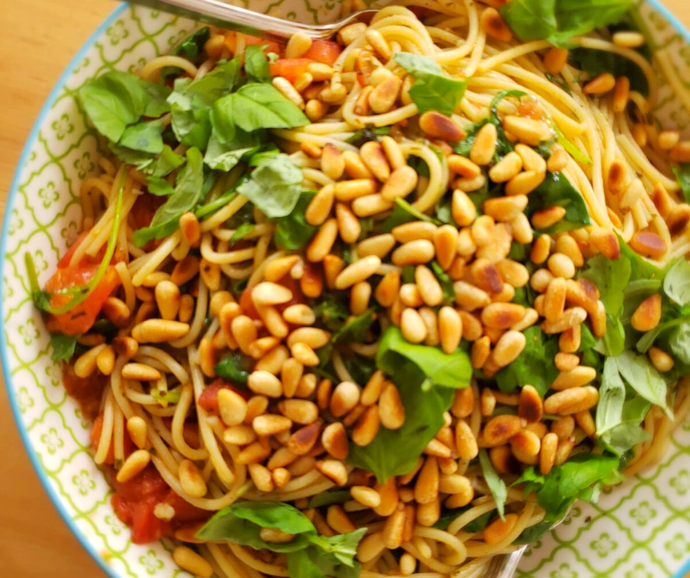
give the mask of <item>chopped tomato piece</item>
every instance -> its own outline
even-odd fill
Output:
[[[219,413],[218,404],[218,394],[221,389],[230,389],[241,396],[246,400],[250,399],[247,391],[237,387],[229,382],[219,378],[212,382],[201,395],[198,402],[201,407],[209,413],[216,415]]]
[[[282,51],[281,46],[276,42],[245,34],[241,34],[244,38],[245,45],[267,45],[264,49],[265,54],[272,52],[280,55]],[[237,43],[237,33],[232,31],[226,32],[224,43],[233,56],[236,55]]]
[[[95,372],[88,377],[84,378],[77,376],[74,371],[73,365],[69,363],[63,363],[62,367],[63,385],[67,393],[76,400],[85,418],[89,419],[93,419],[98,415],[103,392],[109,382],[109,378],[99,372]]]
[[[81,233],[63,256],[58,262],[57,266],[59,270],[60,269],[67,268],[69,265],[73,255],[77,248],[89,234],[89,229]],[[89,256],[85,256],[84,259],[87,259],[91,262],[100,262],[100,260],[97,261],[93,258]]]
[[[58,332],[68,335],[77,335],[85,333],[91,328],[105,301],[120,284],[120,278],[113,266],[108,266],[103,278],[87,298],[67,312],[61,314],[48,316],[47,326],[51,332]],[[99,264],[82,262],[76,265],[58,269],[51,279],[47,282],[45,288],[47,292],[53,293],[66,288],[83,286],[90,282],[96,273]],[[59,307],[68,303],[73,298],[69,295],[54,295],[51,300],[51,306]]]
[[[314,40],[310,48],[303,56],[303,58],[310,59],[331,66],[333,65],[342,51],[342,47],[338,43],[327,40]]]
[[[297,58],[295,59],[278,59],[270,65],[270,71],[272,76],[280,76],[285,78],[293,84],[300,76],[308,71],[308,66],[315,60],[303,58]]]
[[[163,537],[172,535],[174,528],[181,523],[205,520],[209,518],[211,513],[195,507],[179,496],[170,488],[153,465],[150,465],[130,481],[123,483],[113,482],[115,492],[111,499],[112,506],[120,520],[132,528],[132,542],[139,544],[143,544],[161,539]],[[160,503],[166,503],[174,507],[175,513],[172,521],[161,520],[155,516],[155,506]]]

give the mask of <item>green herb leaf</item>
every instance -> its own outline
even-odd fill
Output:
[[[500,518],[504,520],[504,514],[505,502],[507,498],[507,488],[504,481],[498,476],[491,463],[488,453],[483,447],[479,452],[479,459],[482,470],[482,474],[494,498]]]
[[[682,258],[677,260],[668,271],[664,277],[663,286],[664,291],[670,300],[682,306],[690,305],[690,264],[686,259]]]
[[[565,208],[566,214],[562,220],[548,228],[539,231],[540,233],[553,234],[577,229],[591,224],[587,206],[582,196],[561,173],[547,173],[545,181],[529,197],[529,203],[525,212],[529,218],[536,212],[552,206],[559,206]]]
[[[379,137],[382,136],[389,135],[391,131],[390,127],[374,127],[370,125],[357,131],[344,142],[346,142],[353,145],[358,148],[367,142],[374,141],[380,141]]]
[[[586,34],[597,28],[613,24],[623,18],[632,6],[632,0],[544,0],[537,2],[530,0],[514,0],[503,5],[500,10],[502,17],[518,37],[523,41],[545,39],[556,46],[569,47],[569,41],[574,37]]]
[[[396,197],[394,206],[391,215],[383,222],[379,228],[381,232],[390,232],[393,228],[406,223],[419,220],[436,224],[441,224],[440,222],[416,209],[409,203],[400,197]]]
[[[168,91],[161,85],[156,85],[144,80],[133,74],[116,71],[111,71],[97,78],[89,80],[79,89],[79,96],[89,118],[99,132],[115,143],[119,141],[128,126],[138,122],[142,115],[157,116],[169,109],[165,101]]]
[[[680,186],[684,196],[686,202],[690,204],[690,163],[684,163],[682,164],[676,165],[673,167],[673,171]]]
[[[377,366],[392,377],[398,373],[399,364],[402,359],[406,359],[418,367],[424,374],[428,383],[434,386],[459,389],[469,386],[472,375],[472,368],[467,354],[459,349],[450,354],[444,353],[440,348],[410,343],[406,341],[397,327],[392,326],[387,329],[380,342],[377,358]]]
[[[399,52],[394,55],[394,60],[416,79],[409,91],[410,96],[419,110],[419,114],[432,110],[450,116],[461,101],[467,88],[468,80],[447,77],[441,68],[433,59],[419,55],[403,52]]]
[[[547,337],[538,326],[532,326],[523,332],[526,339],[526,344],[524,349],[517,359],[497,373],[495,378],[501,391],[511,393],[528,384],[535,387],[541,396],[545,395],[558,375],[558,371],[554,363],[554,357],[559,351],[557,339]]]
[[[210,37],[210,31],[209,27],[204,27],[195,31],[190,35],[171,52],[175,55],[183,56],[196,64],[198,61],[198,57],[202,54],[204,46]]]
[[[235,384],[246,385],[249,373],[251,372],[253,365],[253,360],[246,356],[240,352],[229,352],[218,364],[214,366],[215,373],[220,377]]]
[[[311,509],[323,507],[332,505],[345,503],[351,499],[350,491],[347,489],[344,490],[340,489],[336,489],[323,492],[312,497],[309,502],[308,507]]]
[[[612,52],[585,48],[576,48],[569,51],[569,58],[579,64],[580,68],[594,78],[599,75],[607,72],[612,74],[617,78],[625,75],[630,81],[631,89],[637,91],[646,96],[649,91],[648,81],[645,75],[636,63],[628,58]]]
[[[446,530],[453,521],[468,511],[474,506],[468,505],[463,507],[454,509],[447,509],[443,508],[441,515],[437,523],[432,527],[443,530]],[[462,532],[473,533],[477,533],[482,531],[488,524],[491,519],[494,515],[494,511],[491,510],[473,520],[461,528]]]
[[[560,520],[566,513],[569,507],[578,499],[593,502],[598,498],[598,493],[593,486],[600,484],[606,484],[620,481],[621,477],[618,471],[619,462],[618,458],[610,456],[581,453],[574,456],[560,466],[555,466],[548,475],[544,476],[531,467],[525,470],[522,475],[513,485],[526,482],[525,494],[536,492],[538,504],[546,511],[545,521],[554,522]]]
[[[629,351],[627,351],[616,358],[616,364],[621,375],[626,381],[638,394],[651,403],[664,409],[672,420],[674,415],[667,406],[666,401],[667,386],[665,381],[647,358],[641,355],[636,355]]]
[[[230,246],[233,246],[237,242],[245,237],[255,229],[255,225],[251,223],[244,223],[237,228],[233,234],[230,239]]]
[[[147,121],[128,126],[122,135],[119,144],[130,149],[154,154],[162,152],[164,145],[162,137],[163,125],[158,119],[153,121]]]
[[[276,226],[274,234],[274,242],[279,249],[286,250],[297,250],[305,247],[315,234],[318,228],[313,226],[306,222],[305,215],[306,208],[313,197],[316,193],[313,191],[302,191],[298,201],[291,213],[285,217],[274,220]]]
[[[234,168],[240,161],[248,159],[254,154],[259,151],[264,137],[261,131],[249,133],[238,129],[235,132],[234,139],[225,143],[221,143],[214,130],[209,138],[204,160],[205,164],[213,169],[220,170],[227,172]]]
[[[52,348],[51,360],[56,361],[70,361],[74,355],[77,342],[77,336],[69,336],[58,333],[50,333],[50,341]]]
[[[313,561],[309,554],[307,548],[293,552],[289,552],[287,556],[287,562],[288,576],[296,578],[325,578],[325,574],[321,570]]]
[[[202,197],[204,180],[202,155],[198,149],[192,147],[186,152],[187,163],[178,176],[174,192],[162,206],[155,213],[150,226],[135,231],[133,241],[136,246],[142,246],[152,239],[161,239],[173,233],[179,226],[179,219],[182,214],[193,209]]]
[[[264,52],[264,48],[269,45],[248,45],[245,50],[244,58],[245,60],[245,71],[248,77],[251,82],[270,83],[272,78],[269,67],[268,60]]]
[[[168,181],[163,178],[159,177],[148,177],[146,180],[147,184],[147,188],[148,192],[156,196],[168,196],[174,193],[174,188]]]
[[[302,170],[291,161],[287,155],[281,154],[261,163],[252,173],[250,179],[243,183],[237,188],[237,192],[245,196],[268,218],[278,218],[288,216],[294,209],[300,197],[302,178]]]
[[[235,504],[231,507],[233,514],[239,518],[251,521],[263,528],[275,528],[287,533],[292,534],[313,533],[314,529],[313,525],[307,517],[293,506],[282,502],[240,502]]]
[[[542,521],[534,525],[526,528],[525,528],[514,542],[516,544],[533,544],[542,538],[545,534],[549,532],[554,525],[554,523],[550,521]]]

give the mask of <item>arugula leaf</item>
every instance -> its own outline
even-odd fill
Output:
[[[162,206],[155,213],[150,226],[135,231],[133,239],[134,244],[139,247],[144,245],[150,240],[163,238],[173,233],[179,227],[179,217],[184,213],[193,209],[202,197],[204,185],[203,160],[200,151],[193,147],[186,152],[187,164],[178,174],[174,192]]]
[[[593,78],[603,73],[608,72],[617,78],[625,75],[630,81],[631,89],[637,91],[646,96],[649,92],[649,88],[647,79],[645,75],[636,63],[629,59],[616,53],[605,51],[579,47],[569,51],[569,58],[577,63],[582,70],[586,72]]]
[[[74,355],[75,350],[77,343],[77,336],[70,336],[59,333],[50,333],[50,341],[52,348],[51,360],[56,361],[70,361]]]
[[[535,190],[536,195],[530,195],[528,204],[525,213],[530,218],[537,211],[553,206],[559,206],[565,208],[566,212],[564,218],[554,225],[546,229],[540,230],[541,233],[552,234],[578,229],[591,224],[587,206],[582,196],[572,185],[562,173],[547,173],[545,181]]]
[[[350,319],[345,323],[339,327],[332,337],[330,341],[326,346],[319,349],[317,354],[322,362],[321,365],[325,366],[331,357],[333,349],[338,344],[356,343],[366,342],[368,332],[374,320],[374,314],[371,310],[359,316]],[[345,308],[345,314],[341,313],[347,320],[347,311]]]
[[[185,57],[194,63],[198,63],[198,57],[202,54],[204,46],[210,37],[210,31],[209,27],[204,27],[195,31],[190,35],[172,51],[172,54]]]
[[[455,390],[445,387],[433,387],[426,392],[421,387],[426,377],[416,364],[398,355],[395,372],[391,377],[398,389],[403,405],[406,410],[406,418],[403,427],[396,431],[380,428],[374,440],[365,447],[350,444],[350,452],[346,461],[356,467],[364,469],[374,474],[379,482],[384,483],[391,477],[408,473],[415,467],[418,458],[423,452],[427,444],[437,433],[443,424],[443,414],[452,404]]]
[[[219,363],[214,366],[214,370],[218,376],[235,384],[246,385],[248,376],[251,371],[253,364],[251,359],[240,352],[236,351],[227,354]]]
[[[672,169],[680,186],[684,196],[686,202],[690,204],[690,163],[684,163],[677,165],[673,166]]]
[[[441,224],[440,222],[416,209],[409,203],[400,197],[396,197],[394,206],[391,215],[385,219],[379,228],[380,232],[390,232],[393,228],[406,223],[419,220],[436,224]]]
[[[313,226],[306,222],[305,215],[305,211],[311,200],[316,193],[313,191],[302,191],[298,201],[291,213],[285,217],[279,219],[275,219],[276,226],[273,239],[277,247],[284,250],[297,250],[305,247],[315,234],[318,228]]]
[[[128,126],[139,121],[142,115],[151,116],[158,116],[169,110],[165,100],[168,90],[161,85],[156,85],[133,74],[116,71],[111,71],[99,77],[89,80],[80,88],[78,93],[85,110],[91,121],[99,132],[115,143],[119,141]]]
[[[543,398],[560,372],[555,368],[554,359],[559,350],[557,340],[553,338],[547,338],[538,326],[532,326],[523,332],[526,339],[525,348],[515,361],[500,370],[495,377],[500,390],[506,393],[513,393],[518,388],[528,384],[534,386]]]
[[[312,497],[309,502],[308,507],[310,509],[318,508],[332,505],[345,503],[351,499],[351,495],[349,489],[341,490],[343,489],[336,489],[323,492]]]
[[[280,128],[291,128],[304,126],[311,123],[303,112],[270,84],[249,83],[243,86],[233,93],[219,99],[213,104],[212,119],[213,124],[222,143],[234,139],[236,126],[248,133],[259,129]]]
[[[248,45],[245,50],[244,57],[244,67],[247,75],[251,82],[270,83],[272,78],[269,67],[268,60],[263,49],[269,45]]]
[[[441,68],[433,59],[419,55],[403,52],[397,52],[394,57],[395,62],[401,66],[416,79],[409,91],[410,96],[419,110],[419,114],[432,110],[450,116],[461,101],[467,87],[468,79],[460,79],[447,77]]]
[[[637,355],[629,351],[626,351],[616,358],[616,364],[621,375],[625,380],[638,394],[651,403],[664,409],[671,419],[673,419],[672,414],[666,403],[667,386],[665,381],[651,363],[645,356]]]
[[[683,258],[676,261],[667,272],[664,278],[663,285],[664,291],[670,300],[682,306],[690,305],[690,263]]]
[[[538,2],[531,0],[514,0],[503,5],[500,10],[502,17],[518,37],[523,41],[541,39],[545,39],[556,46],[568,48],[570,40],[574,37],[586,34],[597,28],[616,23],[632,8],[632,0],[542,0]]]
[[[599,494],[593,486],[601,483],[606,484],[620,481],[621,477],[618,472],[619,462],[618,458],[611,456],[582,453],[574,456],[560,466],[555,466],[548,475],[544,476],[531,467],[525,470],[520,478],[513,484],[526,483],[525,494],[536,492],[537,502],[546,511],[545,522],[554,522],[560,520],[567,512],[568,508],[578,499],[595,502]]]
[[[237,192],[245,196],[268,218],[275,218],[286,217],[293,211],[299,200],[301,191],[301,185],[303,178],[301,169],[291,161],[287,155],[280,154],[261,163],[252,173],[249,180],[237,186]]]
[[[443,270],[437,261],[431,261],[431,268],[442,288],[445,301],[451,303],[455,302],[455,296],[454,283],[447,272]]]
[[[507,498],[507,488],[504,481],[497,474],[492,465],[487,451],[483,447],[479,451],[479,459],[483,476],[495,500],[499,516],[503,521],[504,517],[505,502]]]
[[[387,329],[380,342],[377,358],[377,367],[391,376],[395,376],[398,371],[398,365],[403,358],[415,364],[425,375],[427,384],[455,389],[461,389],[469,385],[472,375],[472,368],[467,354],[459,349],[450,354],[444,353],[440,348],[423,345],[413,344],[406,341],[397,327],[392,326]]]

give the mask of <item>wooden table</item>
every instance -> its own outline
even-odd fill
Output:
[[[0,209],[3,213],[10,183],[25,140],[44,101],[59,75],[88,36],[115,7],[114,3],[107,0],[9,0],[2,2],[3,15],[0,19],[0,77],[3,81],[0,96]],[[21,578],[97,578],[103,574],[82,549],[63,523],[45,495],[24,451],[3,391],[0,395],[0,438],[4,442],[0,465],[0,575]],[[685,0],[664,0],[686,25],[690,26],[690,4]]]

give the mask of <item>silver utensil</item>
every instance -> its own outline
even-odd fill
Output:
[[[241,32],[280,42],[284,41],[294,34],[300,32],[308,35],[315,39],[326,39],[331,37],[345,26],[357,21],[364,16],[373,14],[378,11],[374,9],[356,12],[332,23],[320,25],[311,25],[266,15],[228,4],[218,0],[129,0],[131,4],[136,4],[186,17],[219,26],[225,29]]]

